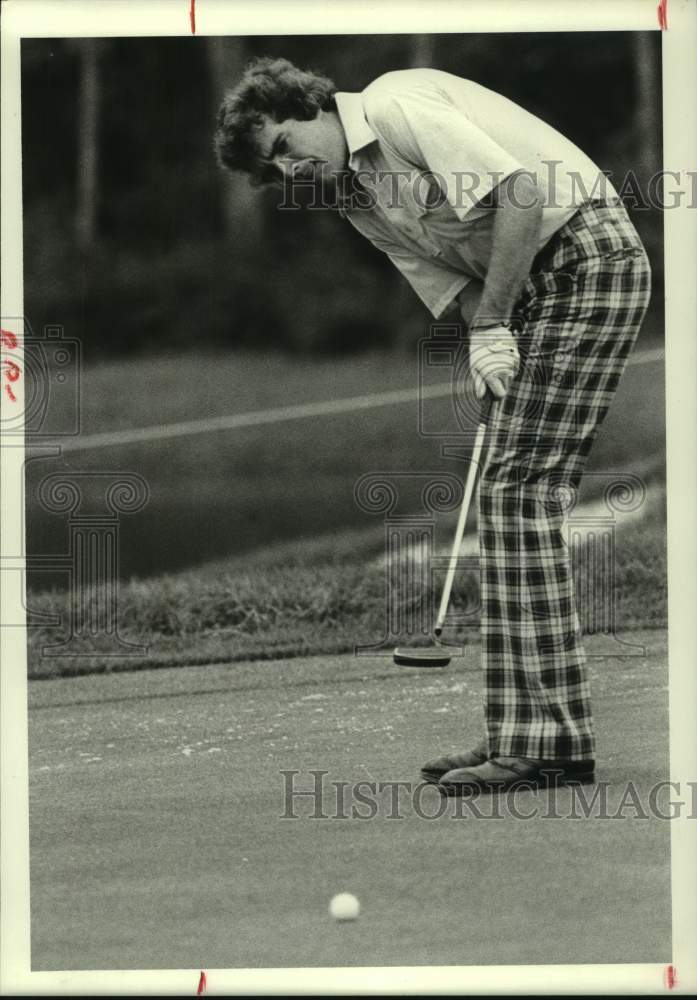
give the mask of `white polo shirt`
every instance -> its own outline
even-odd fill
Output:
[[[484,280],[491,249],[494,209],[478,204],[504,179],[520,171],[528,172],[544,196],[539,249],[590,197],[619,201],[616,191],[604,174],[579,148],[552,127],[504,97],[472,81],[433,69],[415,69],[385,73],[360,93],[339,92],[334,96],[350,154],[349,165],[369,197],[370,208],[354,207],[342,212],[361,233],[389,256],[436,318],[442,316],[460,290],[473,278]]]

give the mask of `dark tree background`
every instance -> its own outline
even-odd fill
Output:
[[[409,345],[422,335],[430,317],[389,263],[345,222],[331,212],[279,212],[273,194],[254,191],[243,178],[229,178],[218,169],[211,149],[215,115],[224,88],[234,82],[254,55],[282,55],[332,76],[341,90],[359,90],[386,70],[428,65],[468,77],[503,93],[565,133],[616,179],[633,170],[645,193],[650,175],[661,167],[660,33],[539,33],[541,34],[323,36],[218,38],[30,39],[22,42],[25,313],[33,328],[62,323],[68,335],[83,338],[87,360],[108,354],[202,347],[267,347],[297,351],[353,351],[372,345]],[[631,195],[627,202],[651,256],[656,287],[654,302],[662,300],[662,226],[658,209],[636,209]]]

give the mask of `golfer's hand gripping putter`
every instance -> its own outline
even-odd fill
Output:
[[[469,353],[469,373],[473,383],[476,399],[484,399],[488,391],[496,398],[502,398],[506,393],[511,383],[516,376],[520,365],[520,357],[515,337],[508,326],[488,328],[483,333],[475,332],[471,337]]]

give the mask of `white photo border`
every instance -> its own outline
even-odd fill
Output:
[[[351,0],[112,0],[110,0],[4,0],[2,14],[2,316],[23,317],[20,46],[22,37],[185,36],[191,34],[191,10],[193,5],[197,35],[238,35],[275,34],[315,34],[318,21],[324,33],[423,33],[424,0]],[[665,239],[670,726],[671,778],[683,790],[697,777],[697,732],[693,722],[697,696],[697,476],[697,290],[697,216],[686,206],[664,213]],[[201,970],[153,970],[32,972],[30,943],[26,630],[21,627],[1,627],[2,670],[0,676],[2,792],[0,955],[0,990],[4,995],[194,994]],[[355,994],[451,993],[642,994],[667,991],[665,965],[614,965],[206,970],[208,993]],[[452,33],[659,30],[656,0],[525,0],[428,0],[428,27]],[[662,40],[664,166],[685,173],[697,164],[697,1],[673,0]],[[684,816],[671,822],[674,993],[691,993],[697,989],[697,959],[692,945],[697,937],[697,825]],[[22,479],[24,452],[15,439],[2,441],[2,552],[15,551],[17,538],[23,538]],[[4,573],[2,583],[2,621],[21,622],[24,611],[22,572]]]

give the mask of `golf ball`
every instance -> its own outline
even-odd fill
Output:
[[[344,892],[336,895],[332,898],[329,907],[329,911],[332,917],[338,921],[349,921],[357,919],[360,909],[360,905],[358,900],[353,894]]]

